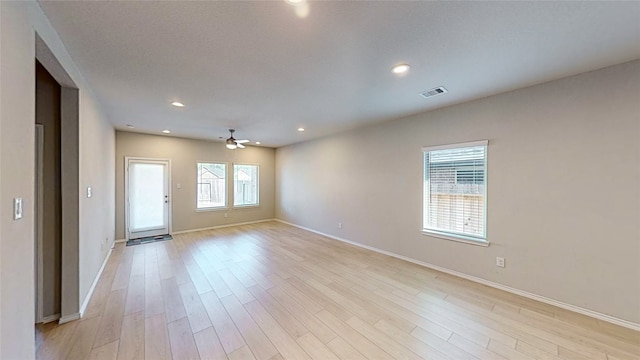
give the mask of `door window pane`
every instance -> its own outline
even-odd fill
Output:
[[[164,180],[165,165],[161,164],[139,163],[130,163],[129,171],[130,183],[129,181],[130,203],[130,223],[131,231],[138,231],[146,229],[151,229],[165,226],[164,217],[165,208],[164,204],[165,198]]]

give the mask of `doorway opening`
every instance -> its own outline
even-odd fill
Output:
[[[34,287],[35,292],[34,309],[36,323],[51,322],[57,320],[62,323],[80,318],[79,279],[79,189],[79,89],[42,39],[36,33],[35,46],[35,92],[36,104],[34,124],[36,126],[34,166],[36,180],[34,186],[34,208],[36,213],[34,224]]]
[[[37,284],[36,291],[37,298],[36,321],[45,323],[57,320],[61,317],[62,238],[61,154],[61,86],[38,60],[36,62],[36,166],[35,203],[36,217],[35,227]]]

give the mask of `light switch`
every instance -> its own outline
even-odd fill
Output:
[[[21,198],[14,198],[14,220],[17,220],[22,218],[23,210],[23,199]]]
[[[178,188],[176,189],[181,189],[182,185],[181,187],[181,183],[177,183],[176,187]]]
[[[92,196],[92,187],[87,187],[87,198],[91,198]]]

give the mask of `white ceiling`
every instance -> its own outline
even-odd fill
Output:
[[[370,123],[403,116],[495,94],[640,58],[640,2],[355,2],[310,2],[307,18],[297,17],[293,6],[284,1],[234,2],[85,2],[39,1],[42,8],[88,81],[116,128],[127,130],[126,124],[133,124],[136,131],[158,134],[167,127],[176,136],[213,139],[227,136],[229,127],[237,129],[236,137],[262,142],[263,146],[282,146],[334,133]],[[390,67],[403,61],[411,65],[411,73],[401,77],[391,74]],[[450,92],[428,99],[420,97],[419,92],[442,85]],[[178,110],[168,103],[181,100],[187,107]],[[301,125],[307,129],[303,134],[296,131]]]

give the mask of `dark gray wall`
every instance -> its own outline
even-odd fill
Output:
[[[61,167],[61,114],[60,109],[61,87],[40,63],[36,61],[36,123],[42,125],[44,129],[43,160],[42,174],[43,178],[42,201],[43,215],[42,219],[43,233],[42,245],[43,271],[43,317],[59,314],[61,310],[61,279],[62,235]]]

